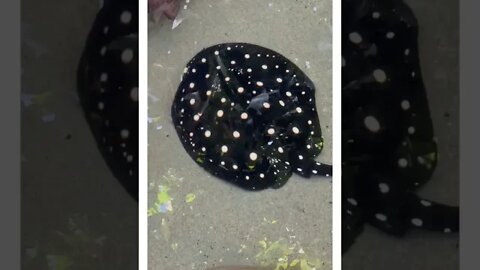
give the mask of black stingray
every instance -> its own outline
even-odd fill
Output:
[[[342,247],[345,252],[367,222],[388,233],[399,236],[403,235],[412,227],[444,232],[459,231],[459,208],[419,198],[414,191],[429,180],[437,164],[437,147],[425,89],[422,80],[418,55],[417,40],[418,28],[416,19],[410,9],[401,0],[342,0],[342,183]]]
[[[92,28],[88,36],[78,69],[78,76],[77,80],[79,97],[89,125],[101,152],[109,167],[115,176],[136,200],[138,196],[138,1],[130,0],[117,0],[115,1],[106,1],[97,15]]]
[[[271,187],[278,188],[285,184],[293,172],[305,177],[316,175],[330,176],[332,172],[331,166],[314,161],[323,148],[323,139],[319,120],[315,106],[315,88],[311,80],[293,63],[275,51],[255,45],[243,43],[228,43],[212,46],[202,50],[188,63],[177,91],[172,108],[172,118],[179,137],[188,154],[201,166],[213,175],[249,190],[259,190]]]

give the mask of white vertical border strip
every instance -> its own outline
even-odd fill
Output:
[[[341,41],[341,6],[342,0],[332,0],[332,84],[333,112],[332,116],[333,136],[332,161],[333,165],[332,192],[332,207],[333,211],[332,216],[332,262],[334,270],[342,270],[341,238],[342,229],[341,222],[341,193],[341,143],[342,139],[341,134],[341,88],[342,90],[341,79],[342,64]]]
[[[148,50],[148,4],[147,0],[139,0],[139,51],[139,111],[139,195],[139,206],[138,210],[139,214],[138,218],[139,222],[138,231],[139,231],[138,246],[138,256],[139,270],[147,270],[148,264],[148,219],[147,215],[148,193],[148,137],[147,133],[148,129]]]

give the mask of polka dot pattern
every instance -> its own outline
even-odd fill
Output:
[[[218,44],[207,48],[193,57],[186,67],[172,106],[172,118],[179,137],[185,149],[196,163],[215,176],[248,190],[262,190],[270,187],[278,188],[285,184],[293,172],[305,177],[313,175],[324,176],[331,176],[331,166],[313,161],[323,149],[323,139],[319,121],[315,106],[315,88],[312,81],[292,62],[275,51],[252,44],[242,43]],[[196,117],[200,112],[203,117]]]
[[[347,249],[352,244],[366,222],[390,234],[400,236],[405,234],[411,228],[432,230],[440,232],[451,232],[458,231],[458,208],[445,205],[419,198],[414,192],[431,178],[437,163],[437,150],[427,97],[420,71],[417,40],[418,27],[414,19],[414,15],[404,1],[392,1],[372,0],[364,1],[342,0],[342,6],[349,7],[342,9],[342,88],[342,189],[343,196],[342,211],[342,248]]]
[[[111,171],[132,197],[138,199],[138,37],[138,3],[131,1],[108,1],[99,12],[90,31],[78,70],[78,92],[81,104],[90,127],[94,135],[101,153]]]

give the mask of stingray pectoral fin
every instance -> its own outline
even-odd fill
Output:
[[[409,197],[408,200],[409,213],[407,222],[413,227],[415,227],[433,231],[439,231],[447,233],[459,231],[459,206],[451,206],[423,199],[412,193]]]
[[[291,166],[287,163],[282,160],[279,160],[272,165],[273,172],[275,176],[275,181],[273,185],[272,184],[272,188],[277,189],[283,186],[288,180],[291,177],[292,173]]]

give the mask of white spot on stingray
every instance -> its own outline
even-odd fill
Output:
[[[262,69],[266,70],[268,68],[267,65],[262,65]]]
[[[362,36],[357,32],[353,32],[349,34],[349,38],[351,42],[357,44],[362,42]]]
[[[380,129],[380,124],[377,119],[373,116],[366,116],[364,120],[364,124],[368,130],[369,130],[372,132],[378,132]]]
[[[219,117],[223,117],[224,113],[224,111],[222,110],[218,110],[217,113],[218,118]]]
[[[240,133],[238,131],[234,131],[233,134],[234,138],[239,138],[240,137]]]
[[[407,159],[403,158],[400,158],[398,161],[398,166],[402,168],[403,168],[407,167],[408,163]]]
[[[237,90],[238,93],[243,93],[245,89],[243,87],[239,87]]]
[[[380,83],[382,83],[386,81],[387,77],[385,73],[382,69],[376,69],[375,71],[374,69],[373,75],[376,81]]]
[[[408,110],[410,107],[410,102],[407,100],[403,100],[401,103],[401,108],[404,110]]]
[[[390,189],[388,185],[389,184],[383,183],[379,183],[379,188],[380,192],[386,194],[384,193],[388,193]]]
[[[414,226],[421,227],[423,224],[423,220],[422,220],[419,218],[413,218],[411,221],[411,222]]]
[[[202,63],[206,63],[206,58],[202,58],[201,61]]]
[[[224,144],[221,148],[221,151],[224,153],[228,152],[228,147],[225,145]]]
[[[230,81],[230,77],[226,77],[225,80],[226,82]]]
[[[219,51],[215,51],[214,53],[215,55],[219,55]]]
[[[352,198],[348,198],[347,201],[349,203],[354,206],[357,206],[358,204],[356,200]]]
[[[130,23],[132,19],[132,13],[129,11],[123,11],[120,16],[120,19],[121,23],[126,24]]]
[[[104,72],[104,73],[101,74],[100,79],[101,82],[106,82],[108,79],[108,74]]]
[[[267,131],[267,132],[269,135],[273,135],[275,132],[276,131],[272,128],[269,128]]]
[[[130,97],[133,101],[138,102],[138,87],[135,87],[131,89],[130,93]]]
[[[299,128],[297,127],[293,127],[292,130],[294,134],[299,134],[300,132]]]
[[[240,117],[242,118],[240,119],[244,119],[244,120],[248,118],[248,114],[244,112],[245,113],[242,113]]]
[[[252,69],[250,68],[248,68],[247,71],[247,72],[251,73],[249,72],[252,72]]]
[[[395,37],[395,33],[393,32],[387,32],[386,37],[389,39],[393,39]]]
[[[264,102],[263,105],[264,108],[269,109],[270,108],[270,104],[268,102]]]
[[[255,152],[251,152],[249,155],[249,158],[253,161],[255,161],[258,157],[258,156]]]
[[[126,64],[131,62],[133,60],[134,54],[132,49],[126,49],[122,51],[121,58],[122,62]]]
[[[283,153],[284,151],[282,147],[278,147],[278,149],[277,149],[279,153]]]
[[[297,107],[296,110],[297,113],[302,113],[302,109],[299,107]]]
[[[282,78],[278,78],[275,80],[279,83],[282,83],[283,82]]]
[[[127,129],[122,129],[120,133],[122,139],[125,139],[129,137],[129,130]]]
[[[211,136],[211,131],[207,130],[206,130],[204,134],[206,136],[204,137],[208,137],[207,138]]]
[[[377,218],[380,222],[381,221],[385,222],[387,219],[387,218],[384,214],[378,213],[376,215],[375,213],[376,220]]]
[[[432,205],[431,202],[425,200],[421,200],[420,202],[423,206],[428,207]]]
[[[189,85],[190,88],[194,88],[195,85],[192,81]]]
[[[257,84],[256,85],[260,87],[264,86],[263,85],[263,82],[259,81],[255,83]]]
[[[190,99],[190,105],[194,105],[196,101],[194,100],[196,99]]]

